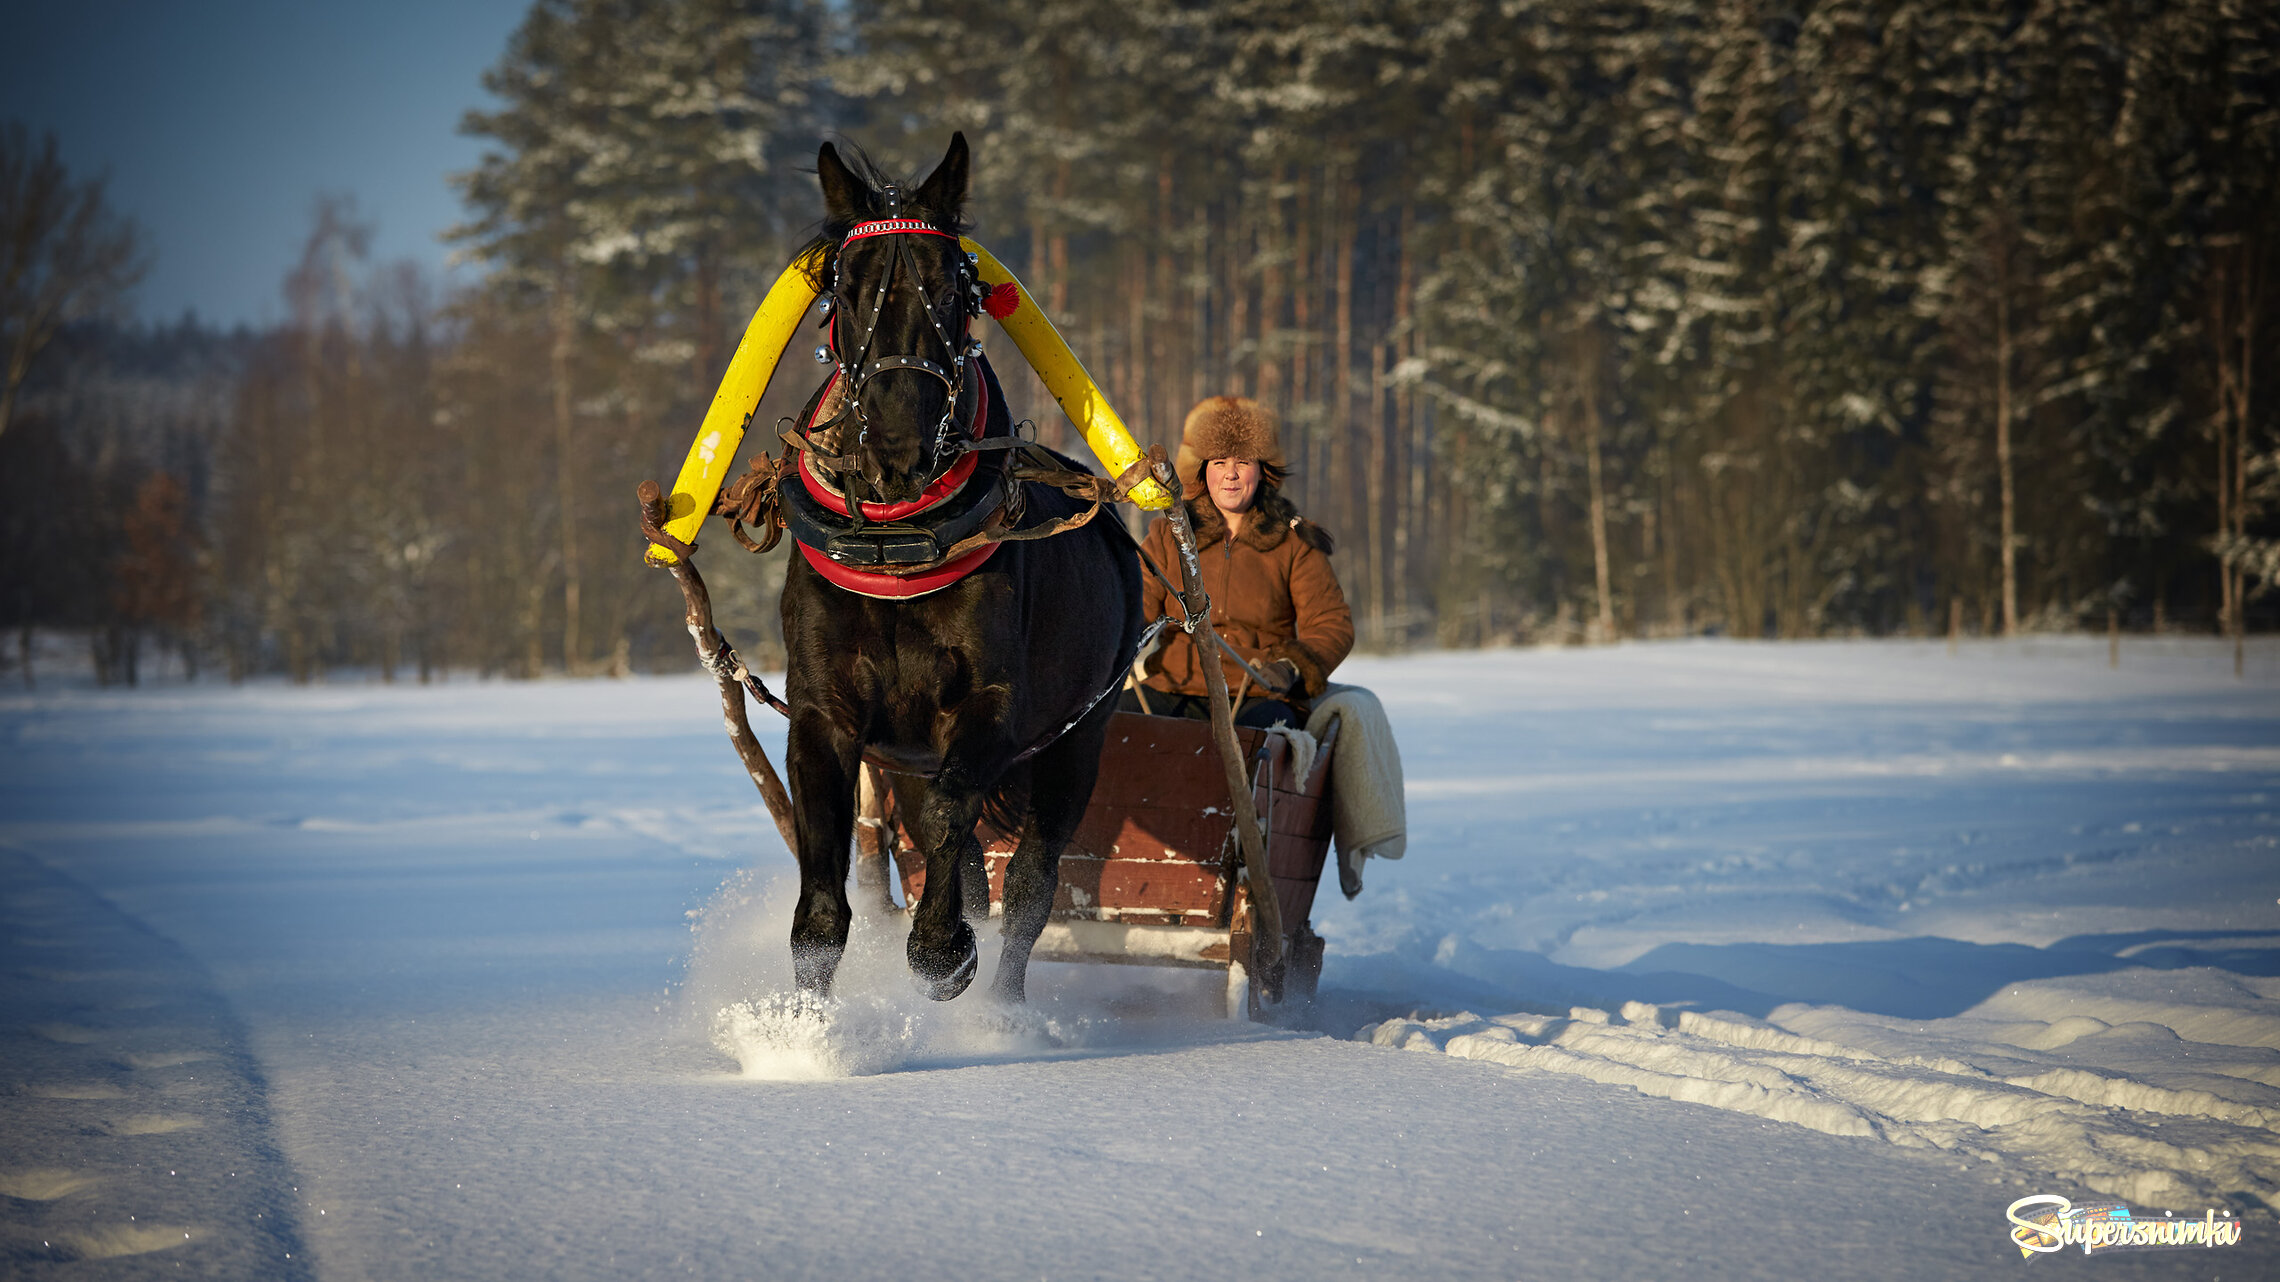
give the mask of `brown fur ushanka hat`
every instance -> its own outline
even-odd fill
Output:
[[[1258,402],[1246,397],[1220,396],[1203,399],[1187,414],[1175,464],[1189,498],[1202,493],[1201,474],[1204,463],[1212,459],[1235,458],[1256,460],[1279,477],[1285,466],[1274,416]]]

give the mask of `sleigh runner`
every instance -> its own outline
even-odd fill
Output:
[[[1061,859],[1059,886],[1048,923],[1031,956],[1039,960],[1207,969],[1225,973],[1230,1017],[1256,1017],[1263,1009],[1247,963],[1253,955],[1251,889],[1224,774],[1208,722],[1119,712],[1112,719],[1091,804]],[[1331,756],[1340,733],[1334,721],[1300,778],[1289,736],[1250,728],[1235,731],[1250,770],[1252,804],[1266,833],[1265,850],[1283,926],[1283,954],[1288,960],[1286,1000],[1311,1001],[1320,975],[1324,947],[1309,921],[1331,839]],[[890,858],[906,904],[916,902],[924,887],[924,859],[900,824],[891,789],[876,782],[864,789],[864,810],[858,826],[858,880],[881,890]],[[995,914],[1017,836],[985,828],[984,857]]]

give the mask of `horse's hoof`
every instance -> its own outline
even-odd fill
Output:
[[[914,981],[922,994],[933,1001],[948,1001],[961,995],[972,982],[978,972],[978,951],[969,932],[966,941],[966,950],[962,961],[946,976],[930,979],[922,974],[914,973]]]
[[[802,948],[795,945],[793,952],[796,985],[801,992],[819,998],[828,997],[836,970],[845,950],[839,948],[823,947]]]
[[[1026,964],[1015,968],[1002,956],[990,990],[993,1001],[1002,1008],[1023,1008],[1026,1004]]]

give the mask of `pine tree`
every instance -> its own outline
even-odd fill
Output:
[[[583,588],[587,576],[578,526],[585,508],[579,402],[605,387],[616,411],[638,424],[675,402],[694,403],[724,365],[728,293],[755,294],[769,264],[783,261],[802,202],[791,170],[802,141],[817,132],[828,10],[808,0],[682,0],[660,5],[626,0],[539,0],[484,83],[503,107],[467,115],[461,130],[499,144],[458,182],[475,218],[452,234],[495,267],[491,282],[543,306],[548,322],[558,561],[563,585],[562,658],[572,671],[586,663]],[[577,367],[594,367],[588,347],[600,337],[634,362],[612,385],[582,389]],[[681,395],[643,389],[643,370],[682,368]]]

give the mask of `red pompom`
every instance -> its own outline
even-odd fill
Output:
[[[1017,310],[1020,304],[1020,294],[1018,286],[1010,280],[992,287],[984,302],[985,309],[992,318],[1002,321]]]

